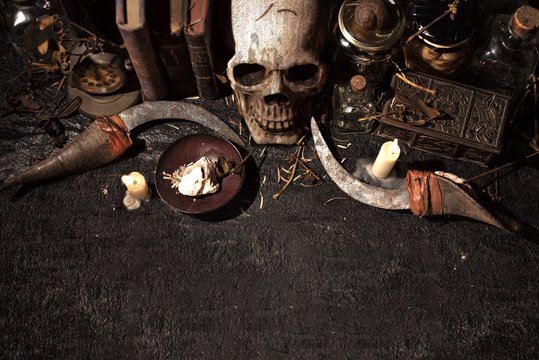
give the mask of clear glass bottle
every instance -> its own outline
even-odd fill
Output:
[[[473,85],[493,91],[498,91],[510,95],[520,94],[525,88],[527,81],[534,72],[538,61],[538,56],[535,48],[536,30],[539,25],[539,10],[529,6],[522,6],[514,14],[510,15],[499,14],[494,17],[484,42],[485,46],[479,48],[472,65],[472,76],[470,80]]]
[[[373,130],[375,119],[360,120],[373,115],[376,113],[376,105],[373,99],[373,92],[371,87],[362,75],[356,75],[348,82],[337,83],[334,88],[332,103],[333,109],[333,127],[340,132],[346,132],[367,133]]]

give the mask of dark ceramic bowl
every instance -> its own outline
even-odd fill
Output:
[[[171,174],[180,167],[196,161],[203,157],[215,159],[222,155],[229,163],[238,164],[242,161],[241,154],[233,144],[219,137],[210,135],[201,134],[187,136],[176,141],[166,149],[158,161],[155,178],[155,185],[158,194],[165,203],[182,212],[192,214],[199,214],[211,212],[229,203],[238,193],[242,187],[245,173],[243,165],[238,174],[233,173],[219,180],[220,188],[216,193],[196,197],[186,196],[180,193],[177,188],[171,188],[171,181],[163,178],[163,172]]]

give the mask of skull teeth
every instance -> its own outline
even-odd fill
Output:
[[[250,116],[256,123],[259,127],[266,131],[271,132],[284,132],[289,131],[293,124],[292,120],[272,120],[264,119],[257,114],[251,110],[250,112]]]
[[[293,107],[289,106],[280,106],[276,104],[268,105],[264,103],[253,101],[249,112],[251,119],[253,119],[259,127],[265,131],[275,133],[286,132],[290,130],[294,127],[294,114]]]

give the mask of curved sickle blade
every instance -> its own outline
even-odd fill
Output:
[[[322,164],[329,176],[339,188],[352,198],[365,204],[383,209],[396,210],[409,209],[408,195],[406,189],[388,189],[382,188],[368,184],[351,175],[335,158],[331,152],[322,136],[314,118],[311,118],[311,128],[316,150]]]
[[[224,122],[217,116],[201,106],[191,103],[183,101],[148,101],[122,111],[118,115],[125,124],[128,131],[130,131],[138,126],[153,120],[167,119],[186,120],[200,124],[216,132],[237,144],[244,145],[242,139]]]
[[[311,121],[311,128],[317,153],[323,166],[330,177],[341,190],[356,200],[369,205],[390,210],[409,209],[409,195],[407,189],[390,190],[367,184],[352,176],[333,156],[321,134],[313,117]],[[478,203],[476,199],[460,186],[445,178],[432,173],[438,185],[442,196],[440,214],[461,216],[484,222],[512,233],[521,234],[525,233],[528,229],[526,225],[518,220],[487,208]],[[419,216],[428,215],[438,215],[427,212],[423,214],[415,214]]]

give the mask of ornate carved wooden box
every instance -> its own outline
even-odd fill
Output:
[[[395,76],[390,84],[396,94],[402,94],[415,101],[420,100],[439,111],[441,115],[432,120],[428,120],[421,112],[407,109],[403,113],[403,106],[393,99],[389,100],[385,103],[383,112],[389,114],[380,119],[381,123],[377,130],[377,135],[390,139],[397,138],[404,142],[413,148],[449,158],[462,160],[485,166],[501,151],[503,136],[507,126],[511,98],[505,95],[499,94],[468,86],[448,80],[433,77],[418,73],[407,73],[406,77],[415,83],[426,88],[436,90],[435,95],[429,93],[411,86]],[[427,119],[423,125],[423,119]]]

